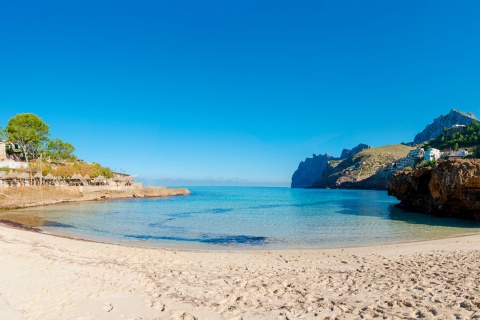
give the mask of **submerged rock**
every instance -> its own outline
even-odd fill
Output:
[[[480,220],[480,159],[470,159],[466,160],[444,161],[438,163],[432,167],[417,169],[411,172],[401,172],[397,173],[391,178],[388,190],[389,195],[393,195],[402,202],[398,205],[408,210],[448,217],[466,218]]]

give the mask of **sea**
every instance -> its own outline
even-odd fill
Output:
[[[322,189],[302,189],[255,187],[190,187],[191,194],[166,198],[145,198],[123,199],[47,206],[5,212],[0,217],[7,215],[8,219],[21,221],[29,216],[33,224],[48,233],[92,240],[137,246],[189,249],[251,249],[258,250],[339,248],[443,238],[480,233],[480,222],[433,216],[405,211],[397,207],[398,199],[387,195],[387,191],[373,191]]]

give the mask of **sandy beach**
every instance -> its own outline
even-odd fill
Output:
[[[323,319],[395,318],[410,319],[416,318],[461,319],[480,318],[480,274],[480,235],[411,243],[344,249],[297,251],[198,251],[140,248],[76,240],[0,226],[0,307],[2,319]]]

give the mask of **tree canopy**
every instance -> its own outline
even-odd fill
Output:
[[[29,166],[35,169],[42,170],[44,175],[50,173],[64,177],[69,177],[76,173],[84,175],[88,174],[92,178],[102,175],[107,178],[111,178],[115,175],[108,167],[104,167],[96,163],[87,163],[77,159],[74,154],[75,148],[73,145],[58,138],[49,139],[49,125],[42,120],[39,116],[31,113],[18,114],[10,119],[4,130],[0,126],[0,140],[5,139],[10,145],[15,144],[19,146],[23,153],[26,161],[37,159],[42,155],[46,162],[40,161],[30,161]]]
[[[45,151],[46,155],[50,160],[55,161],[72,160],[76,158],[73,154],[75,150],[73,145],[67,142],[65,142],[58,138],[54,139],[48,139],[46,144]]]
[[[439,137],[431,140],[424,146],[425,150],[431,147],[439,149],[445,149],[450,148],[455,150],[461,148],[474,147],[480,145],[480,122],[473,120],[471,124],[467,125],[456,130],[454,132],[452,128],[446,128]]]
[[[28,163],[28,156],[33,157],[36,152],[41,145],[47,138],[49,134],[49,127],[41,118],[34,114],[30,113],[26,113],[22,114],[18,114],[9,120],[5,129],[5,132],[9,141],[19,145],[23,152],[26,160]]]

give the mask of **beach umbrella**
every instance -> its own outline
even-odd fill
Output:
[[[41,172],[40,171],[38,172],[34,175],[34,178],[42,178],[43,176]]]
[[[47,180],[54,180],[55,179],[53,175],[50,173],[46,175],[44,179]]]
[[[113,179],[113,181],[118,182],[122,182],[126,180],[122,177],[123,176],[118,175],[116,175]]]
[[[7,175],[4,171],[0,171],[0,179],[4,179]]]
[[[5,178],[10,180],[17,179],[18,175],[12,171],[10,171],[6,176]]]
[[[85,180],[91,180],[91,177],[87,174],[82,178]]]

